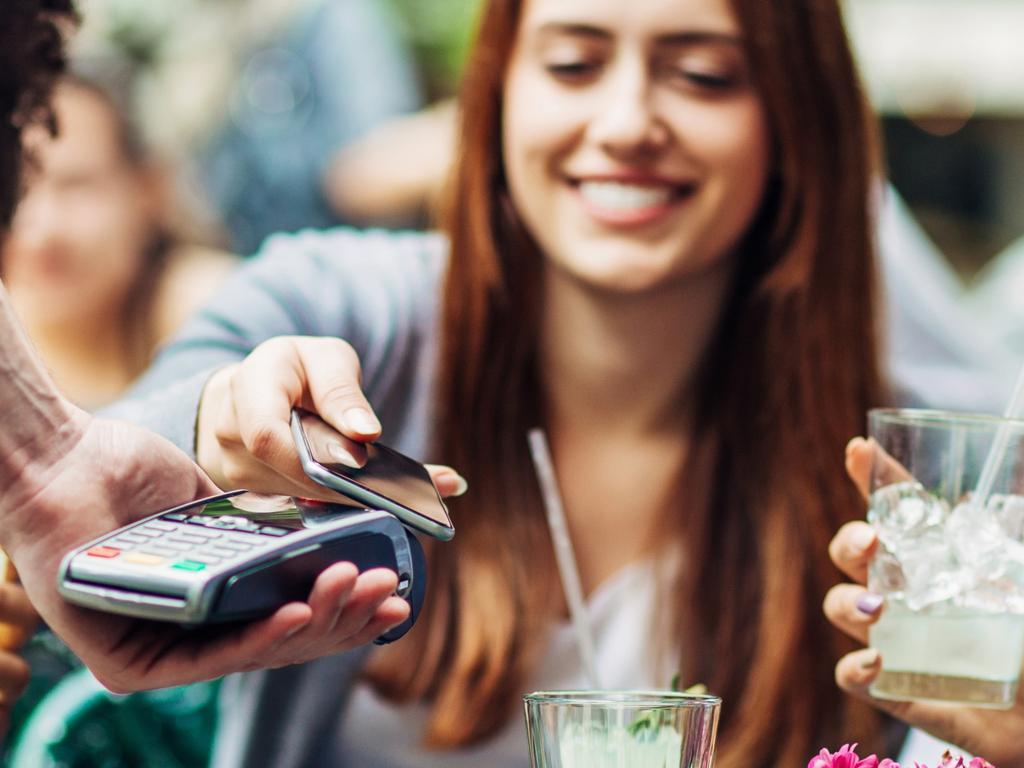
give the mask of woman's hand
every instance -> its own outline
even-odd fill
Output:
[[[330,499],[331,493],[308,478],[303,472],[290,430],[290,412],[296,405],[318,413],[323,420],[354,441],[366,442],[380,437],[381,425],[361,390],[359,357],[350,345],[337,338],[277,337],[258,346],[241,362],[227,367],[214,374],[204,389],[198,419],[196,449],[198,463],[222,489],[244,488],[257,492]],[[431,465],[430,472],[441,496],[457,495],[465,490],[465,481],[451,468]]]
[[[913,726],[920,728],[973,754],[980,755],[1001,768],[1018,768],[1024,765],[1024,700],[1019,692],[1015,707],[1004,711],[920,702],[897,702],[871,698],[868,689],[879,673],[882,661],[877,650],[863,649],[848,654],[839,661],[835,669],[836,681],[840,687]],[[841,584],[830,589],[824,603],[825,613],[832,623],[860,642],[867,644],[868,628],[877,621],[884,609],[882,598],[869,592],[865,587],[868,564],[879,546],[873,528],[865,522],[856,521],[845,524],[832,540],[829,550],[833,562],[855,583]],[[864,496],[868,495],[872,462],[880,448],[872,442],[856,437],[847,447],[846,465],[849,475]],[[889,471],[897,475],[906,471],[892,461]]]
[[[0,741],[6,733],[12,708],[25,689],[29,678],[29,667],[16,652],[18,648],[31,633],[38,621],[38,617],[21,587],[15,584],[0,583],[0,648]]]

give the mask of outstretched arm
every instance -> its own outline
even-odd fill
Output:
[[[167,441],[135,426],[92,417],[61,397],[36,359],[9,306],[8,298],[0,285],[0,405],[6,418],[0,431],[0,546],[7,550],[19,572],[24,588],[40,615],[107,687],[120,692],[191,682],[258,667],[276,667],[342,651],[368,642],[407,618],[408,604],[394,595],[395,574],[380,570],[357,574],[352,564],[338,563],[321,573],[306,603],[289,603],[266,619],[234,629],[202,633],[178,631],[168,625],[124,619],[74,607],[58,596],[55,586],[60,559],[71,548],[158,509],[216,492],[216,488],[196,465]]]

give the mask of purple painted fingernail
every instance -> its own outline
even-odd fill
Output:
[[[866,615],[873,616],[880,610],[884,602],[883,596],[870,592],[865,592],[857,599],[856,604],[858,610]]]

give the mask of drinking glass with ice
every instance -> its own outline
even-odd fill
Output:
[[[886,598],[883,613],[870,632],[870,645],[880,651],[883,667],[870,691],[879,698],[940,700],[973,706],[1009,708],[1015,700],[1024,652],[1024,422],[1001,418],[932,411],[878,409],[869,413],[869,434],[877,444],[873,464],[868,519],[875,527],[881,545],[869,568],[868,588]]]

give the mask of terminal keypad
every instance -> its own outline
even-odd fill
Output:
[[[117,535],[86,551],[85,556],[119,561],[127,565],[146,569],[157,568],[171,568],[178,572],[199,573],[209,567],[228,565],[257,553],[294,530],[272,525],[262,525],[246,518],[231,516],[216,517],[169,513]]]

